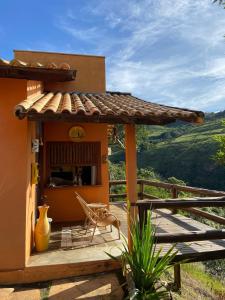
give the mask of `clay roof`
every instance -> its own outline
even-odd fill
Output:
[[[37,68],[54,69],[69,70],[71,69],[69,64],[67,63],[62,63],[58,65],[57,64],[53,62],[49,62],[45,64],[41,64],[40,62],[36,61],[29,63],[16,59],[12,59],[11,61],[5,60],[1,58],[0,59],[0,66],[11,66],[18,67]]]
[[[23,79],[43,81],[53,81],[57,82],[64,81],[70,81],[75,79],[76,75],[76,70],[71,70],[70,65],[66,63],[62,63],[58,65],[53,62],[49,62],[45,64],[42,64],[37,61],[30,63],[25,62],[17,59],[14,59],[10,61],[5,60],[0,58],[0,78],[10,78]]]
[[[18,104],[15,108],[15,113],[17,117],[21,119],[27,116],[31,120],[61,120],[91,122],[114,123],[160,124],[167,124],[179,120],[197,123],[203,123],[204,114],[199,111],[167,106],[145,101],[137,98],[128,93],[110,92],[96,94],[90,93],[63,93],[59,92],[55,93],[51,92],[46,92],[33,98],[29,98]]]

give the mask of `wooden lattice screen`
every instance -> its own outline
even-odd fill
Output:
[[[81,166],[96,166],[97,182],[100,182],[101,162],[101,146],[100,142],[47,142],[46,147],[46,158],[48,173],[49,174],[51,167],[58,166],[66,165]]]

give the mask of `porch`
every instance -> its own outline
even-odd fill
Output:
[[[124,239],[118,239],[117,231],[114,227],[112,232],[108,229],[100,229],[96,231],[93,242],[90,242],[91,230],[85,237],[83,224],[77,223],[59,223],[53,224],[52,229],[49,249],[41,253],[33,252],[25,269],[8,272],[9,277],[7,277],[7,272],[0,274],[0,283],[7,283],[11,282],[16,283],[24,283],[37,282],[74,276],[88,275],[102,272],[106,272],[122,268],[119,262],[111,259],[106,253],[119,257],[121,253],[120,249]],[[175,242],[177,242],[175,250],[179,250],[175,261],[181,261],[188,258],[188,262],[225,258],[225,236],[223,230],[218,231],[212,227],[190,217],[175,212],[165,208],[161,209],[157,208],[153,210],[152,217],[153,222],[157,227],[158,242],[157,247],[163,247],[164,252]],[[217,196],[217,199],[223,199],[224,192],[171,185],[166,183],[146,181],[139,180],[140,190],[143,188],[143,194],[145,191],[145,185],[156,185],[160,188],[165,187],[169,190],[176,190],[178,195],[181,190],[188,190],[194,193]],[[110,211],[120,219],[121,223],[121,230],[126,239],[128,234],[126,203],[123,201],[110,202]],[[221,224],[225,224],[224,218],[210,214],[201,210],[197,210],[198,214],[206,214],[208,219],[212,218]],[[147,199],[136,202],[139,208],[147,203],[158,203],[159,200],[154,200]],[[175,270],[175,280],[179,279],[179,265],[177,270]],[[124,181],[118,181],[115,185],[124,184]],[[209,235],[212,231],[217,232],[215,236]],[[148,194],[144,194],[149,198],[154,196]],[[139,198],[142,198],[142,192],[139,192]],[[115,194],[111,194],[111,198],[116,197]],[[204,231],[205,235],[197,235]],[[221,205],[225,207],[225,200]],[[116,182],[110,182],[112,186]]]
[[[110,267],[116,265],[112,262],[107,253],[119,258],[121,254],[121,247],[124,239],[118,238],[118,230],[112,225],[112,232],[109,225],[107,228],[99,227],[95,230],[93,241],[91,242],[92,233],[94,228],[90,228],[87,232],[83,222],[69,222],[65,223],[56,223],[52,225],[49,246],[48,250],[44,252],[34,252],[31,256],[27,267],[45,266],[46,265],[51,266],[61,264],[83,264],[90,266],[90,263],[104,263]],[[121,228],[122,233],[126,236],[127,227],[126,216],[126,212],[123,206],[111,204],[110,207],[110,211],[120,219],[122,225]],[[92,273],[90,267],[88,267],[88,272]],[[96,272],[96,268],[94,268],[94,273]]]
[[[118,239],[117,229],[114,226],[111,233],[109,228],[99,228],[96,232],[94,236],[93,242],[90,242],[92,233],[90,229],[86,236],[83,224],[61,224],[53,225],[50,241],[49,249],[43,253],[33,253],[29,262],[29,267],[42,266],[47,265],[83,263],[87,265],[92,262],[107,262],[113,266],[112,262],[107,253],[119,258],[121,254],[121,249],[124,242],[124,238]],[[157,243],[158,248],[163,247],[162,256],[172,244],[176,243],[175,250],[178,250],[176,261],[180,261],[187,259],[192,262],[223,258],[225,257],[225,232],[222,230],[217,230],[213,227],[205,224],[192,218],[172,211],[168,209],[156,209],[152,211],[152,222],[156,225]],[[125,239],[127,239],[128,230],[127,221],[127,211],[125,202],[118,202],[116,203],[110,202],[110,211],[121,221],[121,231]],[[198,233],[206,232],[206,237],[202,236],[198,237]],[[221,237],[216,234],[216,232],[221,232]],[[213,232],[213,236],[210,237],[210,232]],[[191,238],[190,234],[196,235]],[[138,204],[145,203],[140,201]]]

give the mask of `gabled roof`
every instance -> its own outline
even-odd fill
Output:
[[[181,108],[166,106],[142,100],[135,97],[128,93],[110,92],[96,94],[90,93],[78,93],[74,92],[70,93],[52,92],[45,92],[45,93],[35,97],[26,99],[15,107],[15,113],[17,117],[21,119],[27,117],[31,120],[59,120],[79,122],[90,122],[113,123],[129,123],[159,125],[167,124],[179,120],[196,123],[203,123],[204,114],[200,111],[197,111]]]

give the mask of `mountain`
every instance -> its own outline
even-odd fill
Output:
[[[137,158],[138,158],[138,168],[152,168],[165,179],[173,176],[186,182],[188,185],[210,189],[225,190],[225,167],[218,164],[213,158],[219,146],[213,137],[217,135],[225,134],[225,128],[221,122],[225,117],[225,111],[222,112],[206,114],[205,123],[201,125],[194,125],[182,122],[178,122],[165,126],[143,126],[142,130],[137,130],[138,150]],[[124,161],[124,151],[116,145],[112,145],[113,155],[110,156],[110,162],[117,163]]]

